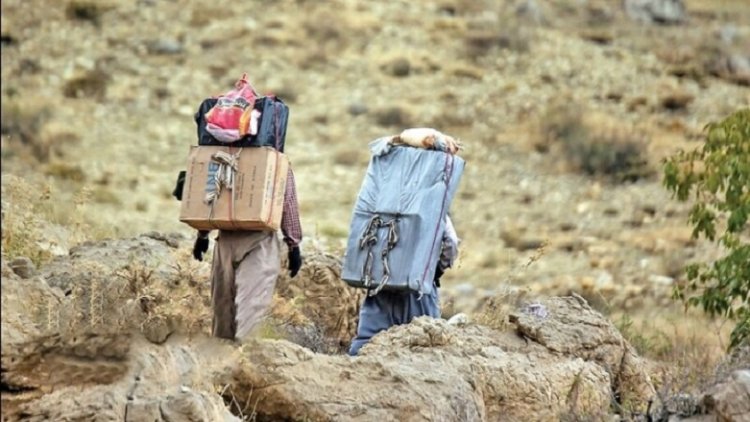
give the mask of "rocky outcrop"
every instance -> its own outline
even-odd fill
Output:
[[[321,421],[336,420],[367,421],[466,421],[529,420],[537,418],[556,418],[562,414],[605,414],[610,406],[609,374],[596,363],[552,354],[538,344],[529,344],[512,333],[499,333],[483,326],[455,327],[444,321],[422,318],[409,325],[397,327],[375,338],[363,349],[359,357],[316,355],[298,346],[287,343],[253,342],[242,349],[241,363],[230,373],[228,382],[239,400],[257,403],[256,411],[272,420],[302,420]]]
[[[131,268],[135,265],[146,267],[157,275],[164,277],[174,274],[175,255],[179,248],[186,250],[190,247],[190,240],[178,234],[166,234],[151,232],[132,238],[103,240],[98,242],[85,242],[71,248],[67,256],[57,257],[41,269],[40,274],[51,286],[59,288],[64,292],[72,291],[72,283],[90,279],[92,275],[101,275],[102,271],[112,274],[119,270]]]
[[[237,421],[242,420],[230,412],[213,384],[213,369],[232,356],[231,349],[215,341],[190,342],[184,339],[175,340],[163,346],[157,346],[128,335],[89,334],[76,337],[50,336],[25,343],[7,355],[3,349],[3,384],[2,403],[4,420],[44,421],[57,420],[158,421]]]
[[[289,329],[278,340],[256,337],[241,345],[206,338],[206,324],[210,319],[206,265],[181,256],[182,248],[169,245],[167,235],[153,235],[88,244],[75,249],[68,261],[59,258],[26,279],[16,274],[8,263],[2,262],[2,412],[10,420],[85,420],[93,415],[109,420],[232,420],[253,417],[257,420],[360,421],[474,421],[558,419],[566,417],[607,417],[616,402],[642,414],[655,393],[642,359],[609,321],[579,296],[546,298],[532,303],[521,293],[487,301],[483,314],[498,314],[485,319],[492,327],[458,318],[453,322],[423,318],[376,335],[355,359],[310,343],[314,334],[341,347],[352,336],[362,292],[347,288],[338,278],[340,267],[337,258],[321,251],[308,252],[305,267],[295,279],[281,278],[270,319]],[[730,399],[738,397],[742,384],[711,392],[712,411],[718,414],[742,414]],[[133,255],[148,250],[134,265]],[[99,271],[82,271],[95,263]],[[742,381],[748,376],[741,372],[734,379]]]
[[[141,320],[133,321],[133,326],[96,324],[90,318],[86,321],[76,320],[76,308],[60,313],[61,308],[75,307],[77,303],[58,289],[50,287],[42,278],[23,279],[14,274],[3,261],[2,305],[2,398],[3,420],[46,421],[50,420],[199,421],[231,421],[240,420],[229,412],[219,394],[214,391],[212,368],[224,365],[222,357],[231,358],[231,347],[216,341],[177,339],[163,346],[154,345],[141,337],[136,328]],[[125,303],[118,303],[118,307],[127,307]]]
[[[552,298],[539,304],[544,313],[520,311],[510,315],[516,330],[503,332],[478,325],[454,325],[442,320],[421,318],[406,326],[399,326],[373,338],[362,350],[357,358],[316,355],[300,347],[286,343],[254,342],[243,347],[241,362],[228,376],[234,395],[257,404],[257,412],[275,420],[287,419],[376,421],[385,420],[442,421],[472,421],[556,419],[567,414],[600,416],[608,413],[612,401],[627,398],[631,406],[639,406],[645,411],[648,400],[654,397],[654,389],[637,355],[612,325],[579,298]]]
[[[617,393],[639,391],[628,379],[649,380],[627,361],[638,357],[627,354],[628,346],[604,318],[574,298],[553,298],[544,303],[547,314],[512,313],[514,322],[501,331],[481,325],[423,318],[378,335],[354,358],[339,354],[321,354],[285,340],[253,339],[240,346],[204,337],[200,330],[187,337],[175,332],[157,339],[148,334],[149,321],[178,316],[206,319],[209,314],[188,302],[177,301],[169,308],[154,297],[160,295],[182,296],[173,280],[182,279],[189,290],[198,288],[169,271],[178,264],[169,246],[151,236],[115,241],[119,245],[158,242],[150,247],[154,274],[137,296],[153,296],[147,304],[126,294],[128,281],[101,281],[100,289],[83,302],[55,287],[49,286],[43,277],[20,278],[4,263],[2,288],[3,316],[2,401],[8,415],[25,420],[81,420],[93,415],[110,420],[225,420],[253,415],[259,420],[340,420],[487,421],[606,414]],[[290,297],[304,297],[300,303],[278,297],[283,305],[302,310],[328,333],[349,340],[354,322],[334,324],[348,316],[356,321],[357,290],[342,290],[350,302],[342,304],[341,296],[324,295],[325,290],[344,285],[336,278],[338,263],[331,256],[312,254],[306,270],[293,280],[280,280],[279,291]],[[106,300],[108,310],[131,324],[93,322],[92,298]],[[77,254],[98,259],[113,247],[109,241],[82,247]],[[102,265],[103,276],[128,263]],[[71,285],[88,283],[81,272],[70,279]],[[73,270],[90,265],[89,259],[79,257]],[[42,266],[39,274],[61,274]],[[55,262],[55,269],[69,265],[62,261]],[[272,314],[280,312],[282,304],[277,304]],[[633,393],[633,401],[643,398]]]
[[[612,391],[617,402],[626,402],[644,410],[649,400],[655,396],[655,391],[649,376],[644,370],[645,364],[634,349],[623,337],[612,323],[607,320],[598,312],[592,309],[584,299],[575,295],[571,297],[547,299],[535,306],[539,308],[528,308],[510,314],[510,322],[514,324],[521,335],[538,343],[554,353],[560,353],[594,362],[606,370],[610,377]],[[539,317],[537,312],[528,310],[544,309],[545,317]]]

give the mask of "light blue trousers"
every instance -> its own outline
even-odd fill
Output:
[[[360,310],[357,333],[350,346],[349,355],[355,356],[361,347],[365,345],[374,335],[395,325],[408,324],[415,318],[422,316],[428,316],[439,319],[441,315],[437,288],[433,288],[433,293],[429,295],[424,295],[419,299],[418,293],[412,293],[393,291],[382,291],[371,297],[366,297]]]

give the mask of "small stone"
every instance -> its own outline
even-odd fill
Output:
[[[689,104],[693,101],[694,97],[689,93],[682,91],[674,91],[663,95],[660,102],[663,108],[673,111],[686,109]]]
[[[144,323],[142,330],[144,337],[151,342],[155,344],[161,344],[165,342],[174,331],[171,321],[162,317],[156,317]]]
[[[648,281],[653,284],[665,286],[670,286],[674,283],[674,279],[671,277],[660,275],[651,275],[648,277]]]
[[[411,71],[411,65],[408,59],[404,58],[397,58],[385,65],[385,70],[392,75],[398,77],[404,77],[409,75]]]
[[[147,50],[150,54],[161,55],[171,55],[183,53],[184,49],[183,44],[174,39],[159,39],[149,42],[147,45]]]
[[[359,115],[364,114],[368,112],[368,107],[364,104],[360,102],[355,102],[357,103],[353,103],[348,106],[348,110],[349,114],[356,116]]]
[[[34,276],[36,269],[34,264],[29,258],[25,257],[19,257],[10,262],[10,266],[15,274],[24,279],[28,279]]]
[[[469,318],[466,314],[462,313],[458,313],[450,318],[448,321],[448,325],[463,326],[469,323]]]

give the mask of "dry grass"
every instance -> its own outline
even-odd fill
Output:
[[[2,188],[3,207],[2,228],[2,253],[4,257],[12,258],[25,256],[31,259],[38,266],[53,256],[53,250],[63,249],[86,240],[97,240],[112,236],[112,228],[102,225],[96,217],[96,210],[92,208],[92,190],[83,187],[71,198],[47,185],[32,182],[10,175],[3,175]],[[58,236],[51,236],[50,232],[62,233]]]
[[[650,374],[662,402],[681,394],[697,394],[716,380],[717,370],[727,356],[728,335],[731,330],[730,324],[710,319],[697,312],[683,313],[675,309],[666,309],[651,315],[641,314],[636,317],[623,314],[612,317],[621,333],[640,354],[655,363]]]
[[[52,117],[52,111],[43,100],[32,98],[26,98],[22,101],[3,97],[0,120],[0,133],[6,138],[7,146],[3,145],[3,156],[16,156],[23,158],[30,156],[40,162],[47,162],[53,154],[56,144],[42,136],[44,127]]]
[[[11,176],[4,176],[2,187],[3,208],[2,213],[2,253],[4,257],[28,257],[37,265],[51,257],[50,252],[39,246],[39,242],[44,239],[43,219],[39,212],[42,207],[36,204],[41,200],[45,200],[44,194],[35,197],[35,191],[22,179]]]
[[[508,317],[509,314],[519,308],[527,298],[530,293],[526,290],[505,286],[498,294],[488,300],[481,306],[479,310],[472,315],[472,320],[477,323],[483,325],[502,331],[508,330],[511,326]]]

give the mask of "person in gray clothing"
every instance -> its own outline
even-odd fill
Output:
[[[446,270],[452,266],[457,256],[459,240],[450,217],[446,215],[446,226],[442,239],[441,254],[437,266],[434,279],[435,287],[430,294],[421,295],[416,292],[382,291],[372,296],[366,295],[360,310],[357,332],[352,342],[348,354],[355,357],[361,348],[376,334],[395,325],[408,324],[414,319],[421,316],[428,316],[434,318],[440,318],[441,314],[438,291],[441,277]]]

